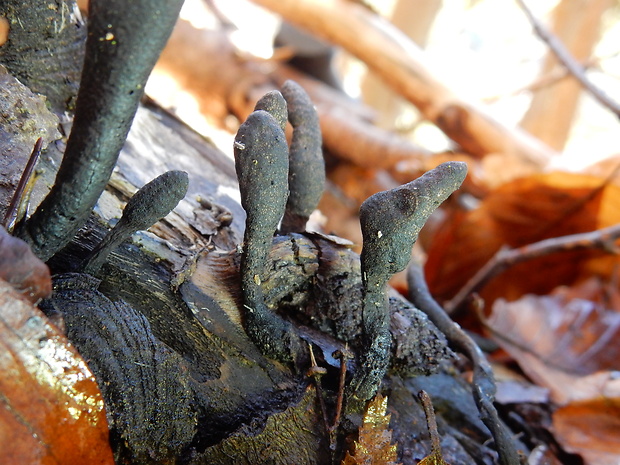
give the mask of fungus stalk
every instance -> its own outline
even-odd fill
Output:
[[[234,142],[235,165],[239,182],[241,197],[241,203],[246,212],[246,223],[241,264],[241,274],[244,310],[244,326],[247,334],[264,354],[281,361],[293,361],[299,342],[288,323],[270,310],[265,303],[261,283],[264,278],[265,267],[268,253],[272,245],[273,236],[283,214],[288,195],[288,149],[281,123],[265,110],[257,110],[252,113],[240,127]]]
[[[290,192],[281,226],[281,232],[303,232],[310,215],[316,209],[323,192],[325,183],[325,167],[322,149],[322,137],[318,115],[310,98],[301,86],[293,81],[287,80],[282,87],[282,94],[288,106],[288,118],[293,128],[293,134],[290,148],[288,182]]]
[[[186,195],[188,187],[188,174],[183,171],[168,171],[149,182],[135,193],[126,205],[121,218],[114,227],[93,250],[80,266],[80,271],[92,274],[96,273],[106,260],[110,252],[137,231],[147,229],[173,210],[179,202]]]
[[[362,338],[357,369],[349,390],[354,399],[366,400],[372,397],[378,389],[388,366],[391,342],[389,330],[389,315],[386,288],[387,282],[392,275],[403,270],[408,264],[413,246],[423,225],[434,210],[453,192],[460,186],[466,176],[467,168],[466,164],[461,162],[449,162],[438,166],[412,182],[391,190],[374,194],[363,203],[360,209],[360,219],[363,236],[363,247],[361,255],[361,265],[363,290],[362,315]]]
[[[85,56],[73,127],[53,188],[33,215],[18,232],[19,237],[28,242],[35,254],[45,261],[68,243],[86,220],[109,179],[134,117],[148,76],[171,32],[183,2],[182,0],[136,0],[129,2],[118,0],[91,0],[89,7],[89,22]]]

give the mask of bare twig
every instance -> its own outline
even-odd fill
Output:
[[[596,100],[615,114],[620,119],[620,104],[609,97],[606,93],[596,86],[586,77],[583,65],[577,62],[561,41],[542,24],[533,14],[526,4],[524,0],[516,0],[528,18],[539,38],[546,43],[557,58],[567,69]]]
[[[448,314],[454,313],[464,302],[468,296],[482,288],[492,277],[519,263],[553,253],[581,249],[591,249],[596,248],[615,253],[617,252],[614,241],[620,237],[620,224],[590,232],[570,235],[547,239],[515,249],[505,248],[499,250],[465,285],[451,300],[443,305]]]
[[[322,390],[321,381],[321,377],[326,374],[326,369],[318,366],[314,355],[312,345],[308,341],[308,345],[310,356],[311,362],[311,366],[306,375],[313,378],[316,390],[318,400],[324,424],[325,429],[329,434],[330,430],[329,423],[327,417],[327,411]]]
[[[477,345],[457,324],[453,322],[445,311],[431,296],[424,278],[422,268],[417,263],[412,263],[407,270],[407,279],[409,287],[409,296],[411,301],[428,316],[433,323],[446,337],[453,347],[463,353],[471,360],[473,367],[472,393],[482,420],[493,436],[499,456],[499,462],[503,465],[517,465],[521,462],[509,430],[500,420],[496,409],[493,404],[496,388],[492,370],[488,362]]]
[[[431,441],[432,453],[441,456],[441,443],[432,402],[427,392],[422,390],[417,394],[423,407],[427,422],[427,426]]]
[[[338,350],[333,354],[335,358],[340,360],[340,371],[338,391],[336,403],[336,410],[333,423],[330,429],[330,433],[335,431],[339,427],[340,423],[345,389],[345,384],[347,369],[347,360],[354,358],[352,353],[349,351],[348,346],[345,346],[344,350]]]
[[[34,168],[39,158],[42,146],[42,139],[40,136],[35,143],[33,150],[26,165],[5,215],[3,222],[5,228],[10,232],[12,231],[17,219],[20,205],[24,196],[24,193],[34,171]]]
[[[508,96],[515,96],[525,92],[531,92],[533,93],[554,85],[571,76],[571,74],[567,68],[561,65],[558,65],[547,73],[538,77],[531,82],[523,86],[505,94],[501,94],[489,95],[481,100],[488,104],[493,103]],[[589,70],[593,68],[599,67],[602,61],[617,56],[620,52],[617,51],[608,56],[602,57],[592,57],[580,63],[584,70]]]

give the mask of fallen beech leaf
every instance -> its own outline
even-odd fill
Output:
[[[4,17],[0,17],[0,46],[4,45],[6,42],[8,38],[10,28],[8,20]]]
[[[620,223],[620,187],[597,177],[568,173],[552,173],[528,177],[505,184],[491,192],[476,210],[454,214],[438,233],[430,246],[425,271],[431,293],[441,300],[450,298],[503,246],[518,247],[549,238],[591,231]],[[516,265],[491,280],[480,293],[490,303],[498,297],[514,300],[527,293],[543,295],[562,284],[572,284],[594,275],[609,277],[618,263],[618,258],[598,250],[580,250],[553,254]]]
[[[397,448],[395,444],[392,444],[392,433],[389,427],[390,415],[386,415],[387,405],[387,398],[378,394],[369,404],[363,418],[363,424],[359,431],[359,437],[355,444],[355,449],[353,454],[347,453],[341,465],[400,465],[396,462],[397,458]]]
[[[28,245],[20,239],[12,236],[0,225],[0,278],[10,284],[30,301],[36,303],[41,299],[51,295],[52,287],[50,273],[48,267],[38,258],[34,255]]]
[[[617,370],[620,357],[620,346],[617,342],[620,337],[620,313],[606,309],[600,304],[577,298],[565,299],[566,293],[540,297],[529,295],[510,303],[502,299],[496,301],[488,321],[494,340],[515,359],[526,374],[538,384],[549,388],[554,402],[565,403],[572,399],[587,397],[598,394],[607,381],[601,377],[606,370]]]
[[[616,465],[620,463],[620,398],[604,398],[600,397],[589,401],[574,402],[556,410],[553,415],[553,427],[556,439],[569,452],[580,454],[583,458],[586,465]]]
[[[95,380],[82,359],[67,341],[39,310],[22,300],[9,284],[0,279],[0,462],[4,465],[39,464],[54,465],[79,464],[114,464],[108,440],[108,430],[102,397]]]

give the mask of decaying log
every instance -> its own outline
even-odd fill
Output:
[[[328,438],[303,371],[309,367],[285,366],[263,357],[242,329],[238,242],[242,236],[243,214],[235,198],[232,162],[187,128],[154,107],[141,108],[119,162],[119,171],[96,209],[103,219],[94,217],[67,249],[50,263],[55,272],[77,268],[82,257],[103,237],[110,217],[118,217],[132,178],[137,186],[160,170],[191,167],[189,194],[171,215],[151,229],[151,233],[139,233],[113,253],[98,274],[101,284],[76,276],[57,279],[55,296],[45,304],[50,314],[64,314],[68,333],[100,380],[112,426],[112,443],[118,457],[131,462],[156,463],[174,458],[191,463],[325,463],[330,455]],[[339,363],[332,355],[347,342],[355,349],[360,331],[361,280],[358,256],[340,239],[315,235],[293,234],[276,238],[270,256],[269,277],[263,284],[267,305],[291,321],[303,339],[311,342],[330,379],[338,377]],[[443,338],[423,315],[400,297],[391,299],[391,329],[394,341],[392,372],[415,377],[430,393],[438,379],[428,376],[449,361],[450,353]],[[488,438],[474,414],[468,418],[481,434],[467,452],[456,438],[444,457],[455,462],[486,463],[490,451],[479,444]],[[209,234],[201,234],[196,213],[205,209],[195,197],[209,198],[207,215],[214,213]],[[281,454],[296,442],[304,447],[301,457]],[[392,426],[404,439],[410,427],[409,420]],[[232,218],[218,224],[216,219],[221,211],[232,212]],[[415,406],[409,406],[407,419],[424,414]],[[403,456],[403,463],[415,463],[422,455]],[[142,435],[132,426],[140,423],[150,425]],[[334,392],[328,388],[328,405],[332,405]],[[447,375],[440,382],[459,383]],[[462,386],[459,396],[470,396],[469,391]],[[306,447],[311,437],[315,448]],[[406,388],[397,398],[404,400]],[[416,403],[411,392],[408,402]],[[423,450],[419,443],[412,450]],[[156,159],[151,148],[157,147]]]

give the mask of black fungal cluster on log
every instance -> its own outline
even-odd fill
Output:
[[[299,375],[307,368],[306,340],[322,349],[323,362],[332,363],[334,355],[328,348],[344,349],[343,341],[350,343],[355,353],[346,401],[350,413],[357,414],[380,387],[390,363],[399,375],[432,374],[449,353],[444,338],[423,314],[402,299],[388,298],[386,286],[390,276],[406,267],[412,247],[425,220],[462,182],[467,170],[463,163],[446,163],[407,185],[374,195],[363,204],[360,211],[364,242],[361,258],[326,237],[303,232],[307,221],[322,195],[325,177],[318,117],[306,92],[292,80],[264,96],[239,130],[234,143],[235,163],[246,221],[242,254],[206,252],[194,264],[212,263],[210,276],[173,285],[171,268],[129,245],[106,262],[110,252],[136,230],[146,228],[172,210],[189,188],[186,172],[168,171],[143,187],[130,199],[119,222],[78,266],[81,272],[56,275],[54,295],[40,307],[63,325],[99,381],[109,414],[112,445],[118,463],[280,463],[298,463],[302,452],[309,463],[322,463],[334,457],[311,404],[313,399]],[[72,132],[53,189],[29,220],[17,225],[16,232],[46,261],[64,247],[84,224],[109,179],[139,103],[147,77],[176,20],[183,0],[91,0],[85,58]],[[287,306],[296,309],[320,334],[300,331],[300,326],[273,310]],[[29,2],[10,0],[0,6],[10,19],[13,5],[24,10]],[[242,292],[242,309],[226,294],[237,288]],[[284,131],[288,120],[294,128],[290,148]],[[210,294],[202,288],[215,282],[220,288]],[[486,410],[493,394],[486,390],[483,406]],[[40,20],[40,9],[33,9],[32,24]],[[13,61],[15,43],[4,49]],[[74,35],[57,45],[67,48]],[[55,103],[67,100],[65,89]],[[286,366],[268,361],[264,356],[284,362]],[[60,4],[75,7],[74,1],[62,0]],[[478,457],[484,457],[485,446],[478,447]],[[13,63],[16,74],[26,70]],[[243,330],[237,324],[240,312]],[[104,273],[97,272],[105,261]],[[514,464],[513,458],[501,462]]]
[[[310,215],[318,205],[325,181],[325,172],[321,150],[321,136],[318,118],[310,99],[300,86],[290,80],[283,85],[283,94],[271,91],[258,102],[255,110],[240,127],[234,143],[235,162],[241,193],[241,202],[247,214],[241,269],[245,328],[250,337],[266,355],[287,362],[296,359],[300,346],[298,337],[286,321],[266,307],[261,286],[273,237],[282,221],[281,233],[303,231]],[[450,162],[441,165],[418,179],[398,188],[373,195],[362,204],[360,215],[363,235],[362,266],[362,340],[359,348],[357,368],[348,390],[348,396],[364,401],[375,395],[388,368],[392,343],[389,327],[389,310],[386,292],[387,281],[393,274],[403,270],[408,264],[412,248],[423,225],[434,210],[462,184],[467,172],[466,163]],[[284,133],[287,109],[293,132],[290,150],[287,146]]]

